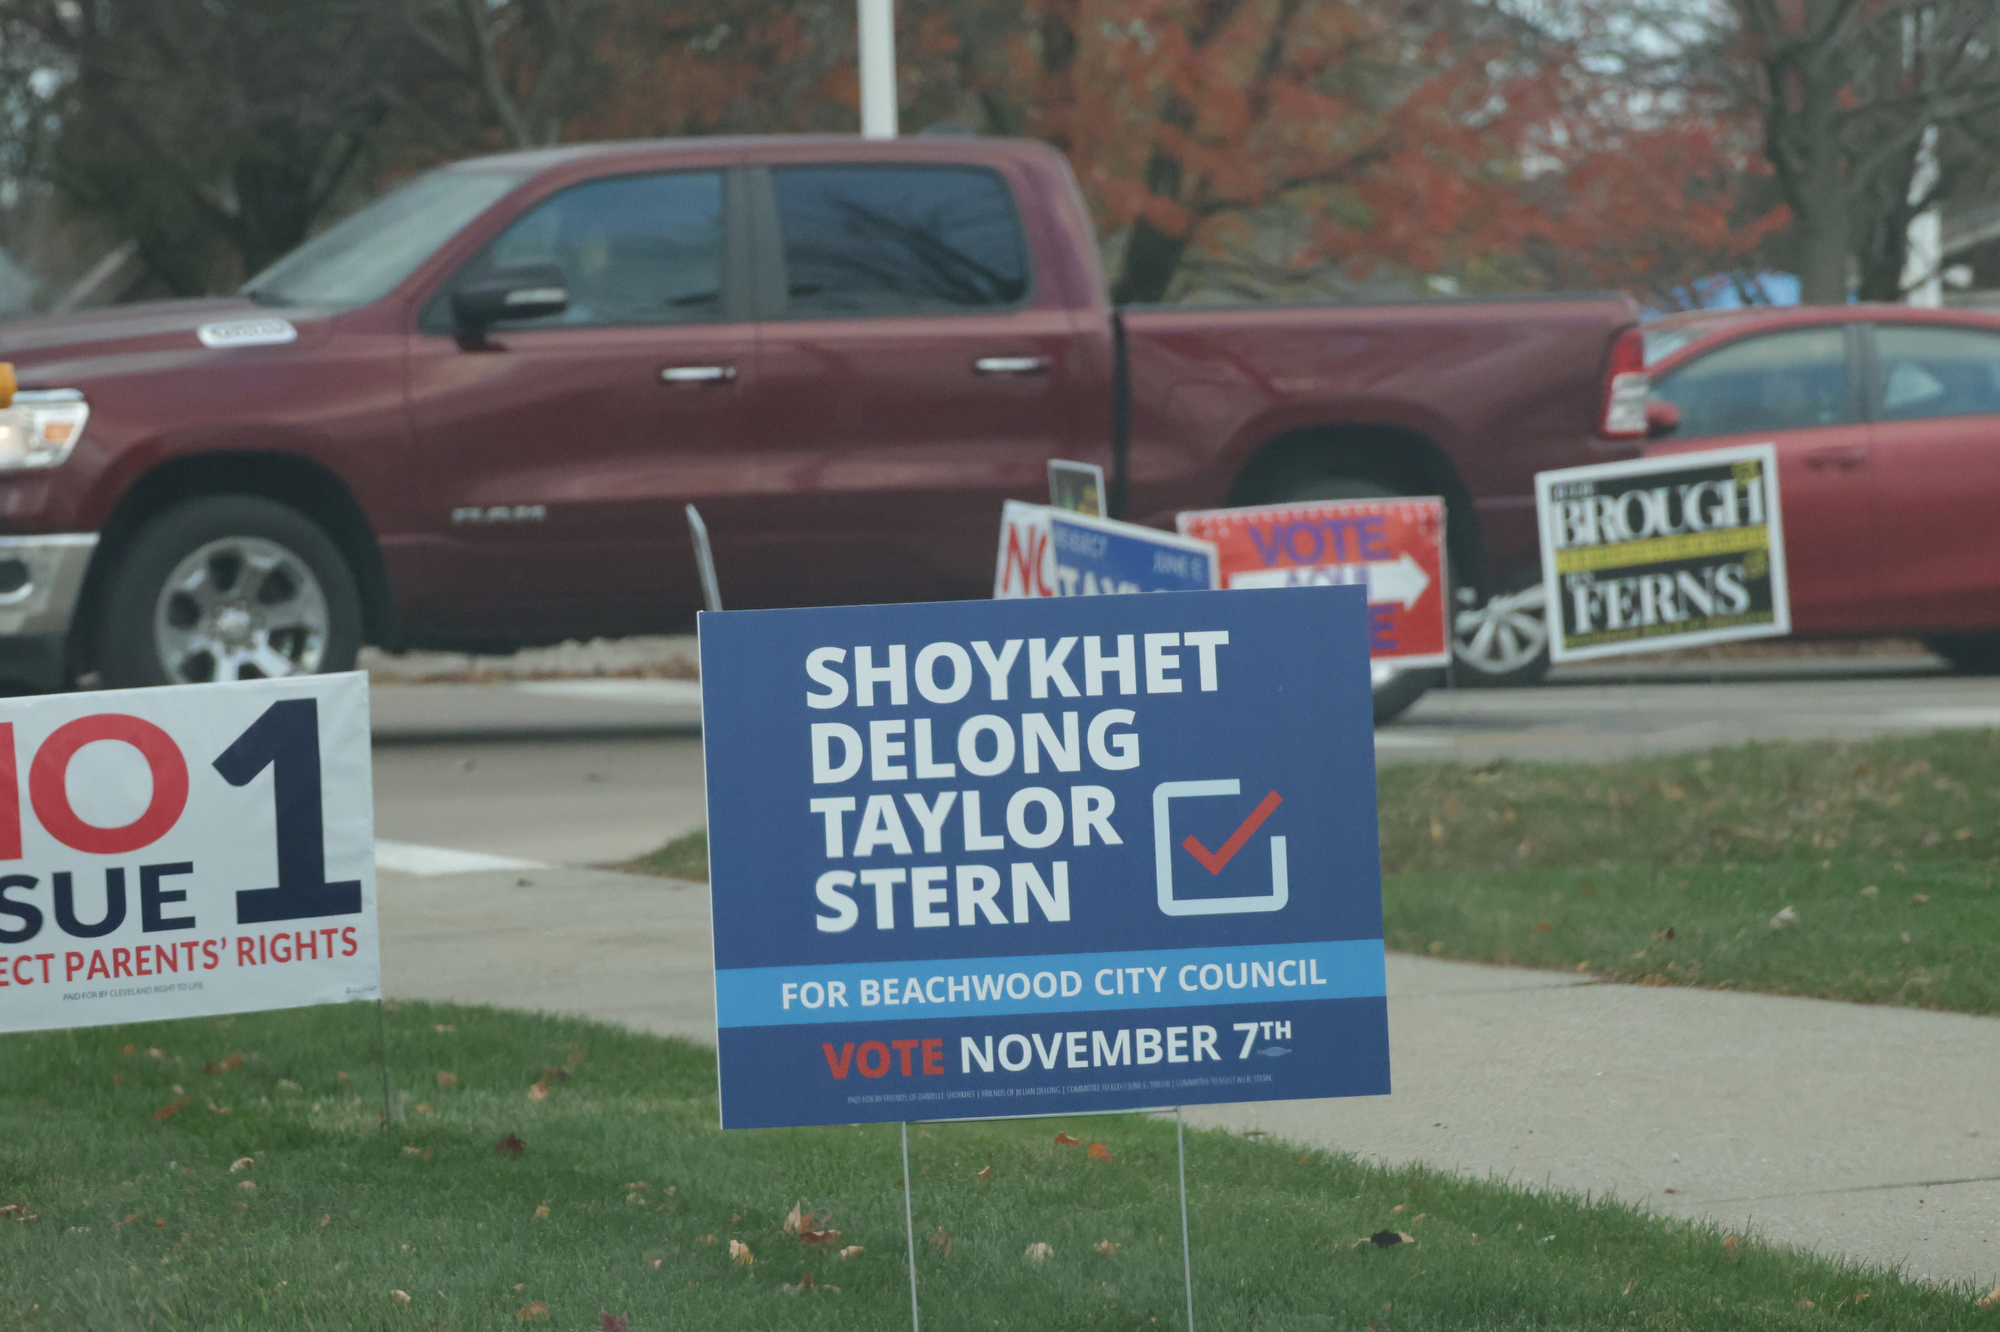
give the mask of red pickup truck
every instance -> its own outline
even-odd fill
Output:
[[[700,598],[681,505],[698,503],[713,535],[724,594],[732,607],[977,597],[989,592],[1001,501],[1041,494],[1050,456],[1103,463],[1115,512],[1166,527],[1180,509],[1314,497],[1436,493],[1446,498],[1465,674],[1535,671],[1542,647],[1538,595],[1508,599],[1537,575],[1531,477],[1538,470],[1636,454],[1645,439],[1645,380],[1636,311],[1623,296],[1312,307],[1111,308],[1090,223],[1064,158],[1038,143],[922,136],[883,143],[834,138],[721,139],[586,145],[470,160],[418,177],[334,226],[227,298],[142,305],[0,325],[0,359],[16,364],[22,392],[0,419],[0,676],[48,689],[93,671],[114,686],[229,679],[348,668],[361,644],[493,648],[685,627]],[[1383,672],[1377,707],[1393,713],[1434,677]]]

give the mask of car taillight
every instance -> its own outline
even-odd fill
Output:
[[[1609,439],[1641,439],[1647,435],[1646,406],[1650,392],[1650,379],[1645,371],[1643,334],[1636,327],[1621,333],[1613,345],[1606,374],[1601,434]]]

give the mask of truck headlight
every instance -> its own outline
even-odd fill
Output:
[[[55,467],[65,460],[79,441],[90,411],[81,391],[66,389],[51,390],[23,390],[14,394],[11,406],[0,410],[0,471]]]

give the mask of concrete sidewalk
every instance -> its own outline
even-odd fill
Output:
[[[1391,954],[1387,963],[1395,1092],[1391,1097],[1205,1108],[1189,1112],[1195,1124],[1250,1129],[1393,1163],[1420,1161],[1470,1174],[1616,1196],[1663,1214],[1703,1218],[1779,1241],[1940,1277],[1993,1284],[2000,1261],[2000,1020],[1713,991],[1597,985],[1569,975],[1442,962]],[[584,1014],[652,1032],[713,1043],[714,1017],[707,892],[703,886],[589,870],[554,868],[433,876],[380,873],[385,983],[388,994]]]

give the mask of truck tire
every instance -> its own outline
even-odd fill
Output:
[[[121,553],[107,580],[96,636],[96,665],[106,686],[131,687],[280,677],[351,669],[360,647],[362,608],[356,581],[337,547],[319,526],[293,509],[258,496],[221,495],[189,500],[148,519]]]
[[[1445,680],[1443,669],[1372,666],[1373,721],[1377,726],[1388,723],[1412,706],[1422,695]],[[1397,492],[1374,481],[1352,477],[1323,475],[1295,478],[1272,487],[1269,493],[1252,502],[1266,504],[1327,500],[1393,498]]]

